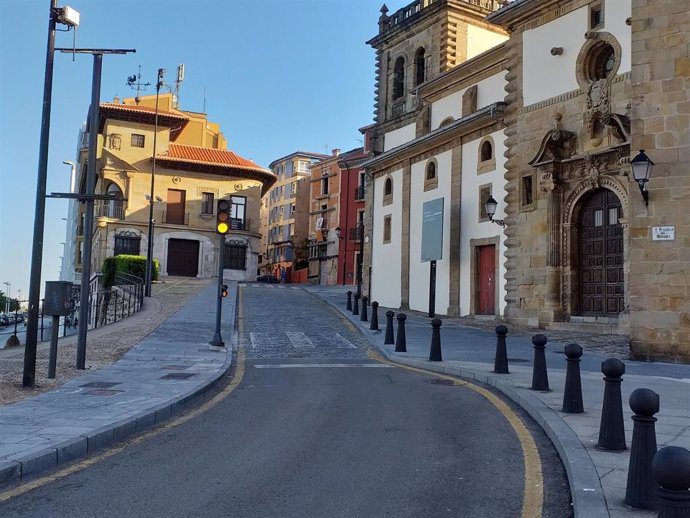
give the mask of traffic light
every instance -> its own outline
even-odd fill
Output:
[[[227,234],[229,230],[230,204],[227,200],[221,199],[217,203],[217,216],[216,229],[217,233],[222,234]]]
[[[228,285],[223,284],[222,286],[221,284],[221,297],[224,298],[228,296]]]

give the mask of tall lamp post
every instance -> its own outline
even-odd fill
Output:
[[[67,26],[69,30],[78,26],[80,17],[77,11],[67,6],[58,9],[57,0],[50,0],[49,20],[45,70],[38,166],[32,254],[31,261],[27,327],[22,387],[30,387],[34,386],[40,294],[41,270],[45,216],[45,203],[50,122],[56,25],[59,23]]]
[[[362,291],[363,258],[364,250],[364,221],[359,219],[357,226],[357,235],[359,238],[359,253],[357,263],[357,297],[361,299]]]
[[[159,68],[157,74],[155,112],[153,145],[151,178],[150,187],[150,192],[148,197],[149,203],[148,236],[146,264],[145,296],[150,298],[153,272],[153,227],[154,223],[153,214],[153,209],[155,200],[154,193],[155,181],[156,159],[157,136],[159,109],[159,95],[160,89],[163,85],[163,78],[165,73],[165,69]]]
[[[7,286],[6,299],[5,309],[5,313],[9,313],[11,305],[10,306],[11,290],[11,283],[8,282],[4,282],[5,286]]]

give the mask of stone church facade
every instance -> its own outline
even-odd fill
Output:
[[[368,42],[377,50],[375,157],[367,166],[374,189],[367,203],[369,233],[373,239],[364,263],[371,267],[371,295],[397,307],[419,309],[409,302],[424,284],[414,287],[414,278],[419,276],[413,244],[422,239],[413,223],[425,198],[415,194],[415,163],[423,175],[429,159],[435,159],[441,187],[447,194],[448,262],[441,271],[442,295],[441,314],[481,314],[476,296],[479,247],[496,244],[498,285],[495,314],[513,322],[537,326],[629,335],[631,350],[636,357],[690,359],[690,229],[685,207],[690,191],[690,45],[690,1],[604,0],[523,0],[509,3],[474,0],[421,1],[413,3],[390,16],[383,9],[377,37]],[[498,180],[492,178],[489,192],[498,202],[496,218],[505,222],[505,228],[492,225],[480,211],[487,191],[476,192],[479,161],[467,164],[471,140],[492,136]],[[466,91],[473,81],[481,91],[483,77],[476,70],[490,61],[501,68],[504,91],[500,97],[474,105],[475,116],[468,119]],[[432,61],[425,62],[430,72],[421,83],[399,84],[398,55],[404,55],[412,78],[419,72],[415,55],[422,46]],[[632,176],[630,162],[642,150],[656,164],[644,193]],[[395,251],[386,273],[400,274],[397,288],[389,279],[376,290],[377,256]],[[398,178],[402,189],[393,192],[392,209],[382,206],[386,179]],[[455,101],[461,111],[445,128],[433,123]],[[491,124],[470,128],[467,123],[492,104]],[[386,215],[400,226],[392,225],[394,250],[383,252],[382,232],[391,244],[391,224]],[[451,152],[447,161],[438,157],[444,147]],[[496,40],[477,38],[482,34],[496,35]]]

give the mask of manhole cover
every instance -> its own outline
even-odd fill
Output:
[[[186,380],[196,375],[193,373],[170,373],[160,378],[160,379],[181,380]]]
[[[168,365],[160,367],[163,370],[183,370],[188,368],[188,366],[176,365]]]
[[[430,384],[439,385],[453,385],[454,383],[452,380],[436,378],[434,378],[426,380],[426,383]]]
[[[121,384],[121,382],[91,382],[86,384],[80,385],[80,387],[91,388],[105,389],[108,388]]]
[[[517,363],[526,363],[530,362],[530,360],[517,358],[508,358],[509,363],[510,362]]]

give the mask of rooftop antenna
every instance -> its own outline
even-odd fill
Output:
[[[151,83],[147,82],[145,83],[141,83],[141,64],[138,68],[138,73],[127,78],[127,84],[131,89],[136,89],[137,93],[135,100],[136,104],[139,104],[140,100],[140,96],[139,95],[140,91],[145,91],[148,86],[151,86]]]
[[[206,95],[207,89],[208,88],[204,87],[203,105],[203,113],[207,113],[206,110]]]
[[[179,104],[179,92],[181,85],[184,80],[184,76],[185,70],[184,64],[180,64],[177,68],[177,74],[175,82],[174,95],[175,103],[174,107],[177,108]]]

